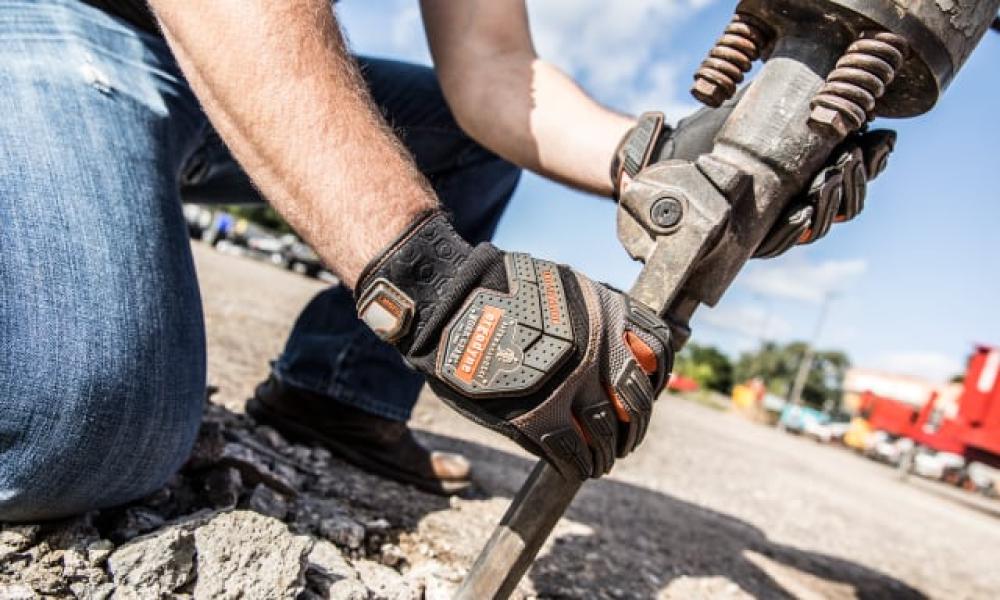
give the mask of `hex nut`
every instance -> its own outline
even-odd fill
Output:
[[[829,129],[841,138],[846,137],[852,130],[851,126],[839,111],[820,105],[815,105],[812,110],[809,118],[809,122]]]
[[[709,80],[698,77],[691,89],[691,94],[697,99],[706,105],[712,107],[719,107],[723,102],[729,98],[729,95],[723,87]]]

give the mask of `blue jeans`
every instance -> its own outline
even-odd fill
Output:
[[[129,501],[156,490],[184,462],[198,428],[205,390],[205,340],[200,298],[180,203],[252,199],[252,187],[217,138],[163,41],[74,0],[0,0],[0,520],[27,520],[57,517]],[[431,70],[388,61],[361,59],[372,94],[454,215],[458,230],[474,243],[489,238],[517,182],[519,170],[476,145],[456,127]],[[303,312],[274,371],[286,381],[393,419],[406,420],[423,381],[356,319],[350,293],[337,286],[318,295]]]

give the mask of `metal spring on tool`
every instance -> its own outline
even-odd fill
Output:
[[[768,40],[768,29],[760,21],[745,13],[736,13],[720,38],[694,76],[695,80],[691,92],[694,97],[709,106],[716,107],[733,96],[739,83],[743,81],[744,74],[751,69],[753,61],[757,59]]]
[[[809,120],[834,127],[843,135],[860,128],[873,119],[877,100],[881,97],[901,66],[908,51],[908,46],[904,38],[893,33],[868,31],[863,33],[861,37],[850,45],[827,78],[825,84],[813,99],[810,105],[813,111]]]

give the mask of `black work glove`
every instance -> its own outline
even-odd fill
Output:
[[[397,347],[411,365],[426,375],[433,390],[460,413],[479,424],[505,435],[532,453],[546,459],[565,476],[575,478],[598,477],[609,471],[615,459],[631,452],[645,436],[654,399],[665,384],[673,362],[668,328],[655,314],[618,293],[563,266],[518,253],[504,253],[488,243],[470,247],[456,234],[443,214],[433,213],[420,218],[407,233],[367,267],[357,286],[358,314],[379,336]]]
[[[825,236],[832,224],[849,221],[859,214],[864,207],[868,182],[878,176],[885,168],[888,158],[895,145],[896,133],[891,130],[876,130],[852,134],[834,150],[826,166],[815,175],[807,190],[792,202],[781,216],[755,251],[754,258],[772,258],[784,253],[794,245],[811,243]]]
[[[778,256],[797,244],[811,243],[826,235],[833,223],[852,220],[864,207],[867,183],[883,171],[896,140],[896,133],[890,129],[853,133],[833,151],[826,165],[815,175],[810,184],[799,197],[793,200],[754,253],[755,258],[769,258]],[[620,143],[611,167],[611,176],[616,199],[639,171],[649,165],[672,159],[694,160],[712,150],[715,137],[748,87],[747,85],[718,108],[702,108],[683,120],[673,129],[664,123],[662,113],[646,113],[641,116],[636,127],[629,131]]]

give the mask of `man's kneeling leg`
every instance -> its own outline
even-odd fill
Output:
[[[19,521],[54,518],[126,502],[154,491],[184,462],[195,436],[204,401],[205,341],[199,293],[176,183],[203,122],[197,120],[196,104],[163,42],[136,33],[116,19],[80,2],[37,2],[4,6],[0,33],[0,133],[0,337],[0,520]]]
[[[58,518],[123,503],[147,495],[163,485],[187,457],[197,429],[204,400],[203,388],[183,382],[203,377],[202,365],[180,365],[176,385],[170,381],[98,362],[86,364],[80,362],[47,372],[24,365],[20,370],[0,375],[0,490],[0,521],[22,521]],[[47,367],[55,365],[44,359],[38,362]]]

